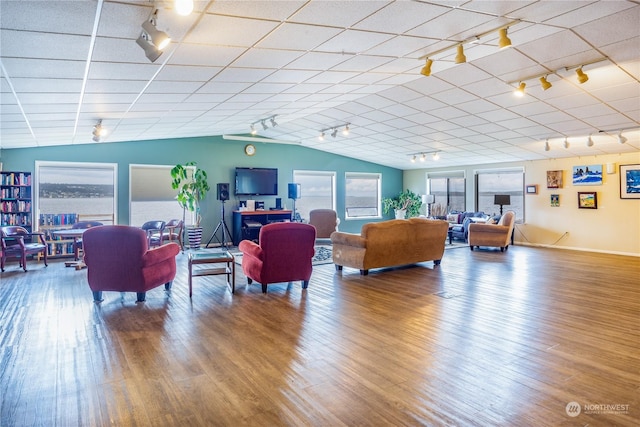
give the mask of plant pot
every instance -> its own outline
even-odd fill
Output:
[[[395,218],[398,219],[405,219],[406,217],[406,210],[402,209],[396,209],[395,212]]]
[[[201,227],[189,227],[187,230],[188,240],[190,249],[199,249],[201,244],[203,228]]]

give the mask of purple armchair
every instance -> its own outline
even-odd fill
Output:
[[[44,261],[44,265],[47,266],[47,247],[43,233],[31,233],[23,227],[19,226],[6,226],[0,228],[0,241],[1,245],[0,268],[4,273],[5,263],[7,258],[15,258],[19,259],[19,265],[27,273],[27,266],[26,264],[28,255],[34,255],[43,254]]]
[[[259,245],[249,240],[241,241],[238,248],[243,253],[242,264],[242,269],[248,280],[249,285],[254,280],[262,285],[262,292],[266,293],[268,284],[301,280],[303,289],[307,289],[312,271],[312,260],[314,253],[314,244],[316,236],[316,230],[312,225],[300,223],[286,222],[267,224],[261,228],[259,236]]]
[[[173,243],[150,249],[148,248],[147,235],[141,228],[119,225],[108,225],[88,229],[83,235],[84,261],[88,268],[88,281],[96,303],[102,302],[102,291],[137,292],[137,302],[144,302],[147,291],[163,284],[168,292],[176,273],[176,262],[175,257],[181,249],[177,244]]]

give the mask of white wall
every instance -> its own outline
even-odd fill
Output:
[[[525,223],[516,225],[515,240],[516,244],[556,247],[560,248],[640,256],[640,199],[621,199],[619,165],[632,164],[640,164],[640,152],[624,154],[589,156],[503,164],[481,165],[454,168],[450,170],[465,170],[466,176],[467,210],[472,210],[475,205],[474,196],[474,170],[506,167],[521,166],[525,167],[525,185],[538,185],[538,194],[525,194]],[[571,178],[573,166],[599,164],[603,166],[603,184],[594,186],[573,186]],[[408,188],[419,194],[426,194],[426,172],[448,170],[444,168],[404,171],[404,188]],[[578,191],[597,191],[598,209],[578,209],[577,196]],[[550,170],[563,170],[563,188],[553,189],[546,189],[546,172]],[[550,207],[550,194],[560,194],[560,207]],[[606,163],[615,163],[615,174],[606,174]]]

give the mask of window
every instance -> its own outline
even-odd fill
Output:
[[[429,190],[429,194],[433,194],[435,197],[434,205],[439,205],[445,207],[447,212],[452,211],[460,211],[462,212],[466,210],[466,202],[465,179],[463,171],[450,171],[442,173],[431,173],[427,174],[427,187]]]
[[[310,171],[299,171],[293,170],[293,182],[300,184],[301,192],[300,198],[296,202],[296,212],[300,215],[302,219],[308,221],[309,217],[309,212],[314,209],[336,209],[335,194],[335,190],[336,172]]]
[[[360,219],[377,217],[381,217],[381,174],[369,173],[353,173],[347,172],[345,176],[345,219]]]
[[[524,219],[524,171],[521,167],[520,168],[504,169],[484,170],[476,171],[476,210],[484,212],[488,214],[499,214],[500,207],[494,203],[494,195],[510,195],[510,205],[504,205],[504,211],[509,210],[515,211],[516,215],[516,221],[522,222]]]
[[[130,165],[130,226],[141,226],[145,221],[160,220],[167,222],[172,219],[183,219],[183,211],[176,199],[177,191],[170,186],[172,181],[170,171],[173,166],[159,165]],[[184,213],[186,226],[193,224],[193,213],[188,211]]]
[[[116,224],[117,180],[117,164],[103,163],[81,163],[36,161],[35,199],[34,201],[38,224],[56,225],[83,220],[95,220],[108,224]],[[72,221],[68,220],[67,214],[76,214]],[[48,219],[44,222],[40,222],[46,215]]]

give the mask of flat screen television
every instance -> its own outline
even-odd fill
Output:
[[[278,196],[278,170],[275,168],[245,168],[237,167],[235,171],[235,187],[234,194],[237,196]]]

